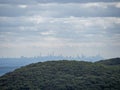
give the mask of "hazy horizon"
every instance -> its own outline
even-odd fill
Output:
[[[24,56],[28,57],[39,56],[41,52],[42,55],[47,55],[54,52],[55,55],[72,56],[80,55],[84,54],[86,56],[94,56],[99,55],[105,58],[109,58],[118,57],[120,56],[120,1],[118,0],[61,0],[19,0],[21,1],[13,0],[0,0],[0,57],[17,57]]]

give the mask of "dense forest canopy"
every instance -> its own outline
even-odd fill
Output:
[[[69,61],[65,60],[56,61],[38,62],[40,63],[31,64],[27,66],[19,68],[12,72],[6,74],[0,77],[0,90],[120,90],[120,58],[114,58],[112,59],[99,61],[94,63],[90,62],[81,61],[77,61],[73,60]]]

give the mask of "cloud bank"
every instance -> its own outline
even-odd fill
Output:
[[[45,55],[52,52],[56,53],[56,55],[60,54],[73,56],[79,54],[84,54],[89,56],[92,55],[100,54],[105,57],[114,57],[119,56],[120,52],[120,12],[119,14],[120,8],[120,4],[119,0],[101,0],[103,1],[97,0],[51,0],[26,0],[28,1],[22,0],[19,1],[15,0],[0,0],[0,55],[3,56],[10,56],[8,57],[15,56],[32,56],[39,55],[39,53],[43,53],[43,55]]]

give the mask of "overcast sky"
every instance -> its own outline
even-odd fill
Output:
[[[87,56],[94,56],[98,54],[106,58],[116,57],[120,57],[120,0],[0,0],[0,57],[4,56],[5,57],[32,56],[37,56],[41,53],[44,55],[55,52],[55,55],[59,55],[61,54],[66,56],[67,55],[72,56],[79,55],[83,54]]]

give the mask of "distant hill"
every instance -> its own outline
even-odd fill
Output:
[[[65,60],[59,61],[53,61],[41,62],[33,64],[28,65],[24,67],[17,69],[14,71],[6,74],[0,77],[0,90],[120,90],[120,58],[115,58],[113,59],[105,60],[93,63],[92,62],[78,61],[69,61]]]
[[[120,65],[120,58],[111,58],[113,59],[103,60],[97,62],[95,63],[99,63],[107,65]]]

